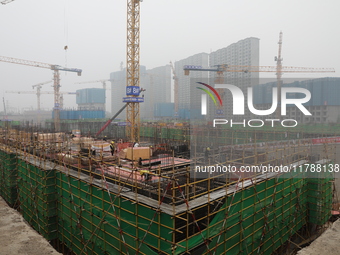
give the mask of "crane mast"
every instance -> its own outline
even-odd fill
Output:
[[[7,114],[5,100],[3,96],[3,100],[4,114],[4,118],[6,121],[7,117]]]
[[[277,92],[278,106],[276,110],[276,118],[280,119],[281,105],[281,101],[280,103],[281,98],[281,94],[282,78],[282,60],[283,60],[281,56],[282,44],[282,35],[283,37],[282,30],[279,35],[279,40],[278,44],[279,44],[278,52],[278,56],[274,58],[277,64],[276,67],[277,85]]]
[[[47,84],[53,81],[45,81],[47,82],[40,83],[32,86],[33,90],[36,86],[37,90],[37,93],[36,91],[37,97],[37,109],[38,113],[37,114],[38,124],[40,124],[40,97],[42,85]]]
[[[126,86],[132,88],[138,87],[139,89],[140,83],[140,0],[127,0],[127,65],[127,69]],[[127,102],[127,123],[129,123],[126,128],[128,140],[129,138],[131,142],[139,142],[140,136],[140,111],[139,102],[135,102],[131,98],[131,102]],[[126,95],[129,97],[137,97],[137,95]]]
[[[174,99],[175,111],[175,115],[179,116],[178,115],[178,110],[179,106],[178,99],[179,96],[178,91],[178,77],[175,71],[174,65],[173,64],[171,60],[170,63],[173,74],[174,86]]]

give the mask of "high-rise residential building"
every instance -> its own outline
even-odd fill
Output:
[[[209,63],[209,54],[205,53],[199,53],[181,60],[175,62],[175,71],[177,75],[178,79],[178,95],[179,112],[174,114],[177,114],[179,118],[186,119],[190,118],[190,103],[200,100],[198,95],[192,93],[192,88],[189,86],[192,86],[191,81],[195,79],[208,79],[208,72],[196,71],[190,72],[190,76],[185,76],[183,68],[185,65],[189,65],[207,67]]]
[[[323,123],[340,123],[340,104],[339,100],[340,92],[340,78],[332,77],[326,77],[324,78],[310,79],[298,81],[295,79],[289,78],[283,79],[283,83],[282,87],[288,88],[291,87],[307,89],[310,93],[311,97],[309,101],[303,104],[304,108],[312,115],[305,115],[295,104],[289,104],[285,106],[286,110],[286,114],[281,118],[295,120],[300,124],[308,124],[313,125]],[[254,87],[254,102],[256,109],[262,110],[266,109],[270,109],[273,103],[272,96],[272,88],[277,86],[277,82],[271,82],[269,83],[261,84]],[[289,98],[303,98],[303,94],[299,93],[289,93]],[[258,116],[257,119],[265,119],[269,117],[267,116]]]
[[[87,88],[85,89],[81,89],[76,91],[76,102],[78,106],[78,110],[104,110],[105,112],[105,100],[106,102],[105,95],[105,89],[101,88]]]
[[[141,111],[140,115],[142,119],[147,119],[149,120],[154,119],[154,114],[155,106],[160,103],[170,103],[171,101],[172,88],[171,83],[172,76],[171,75],[171,65],[166,65],[164,66],[156,67],[152,69],[147,70],[141,79],[141,87],[147,89],[144,93],[144,103],[142,103],[140,107]]]
[[[231,65],[254,66],[259,66],[259,38],[250,37],[239,41],[228,46],[210,53],[209,58],[209,66],[212,67],[219,65]],[[259,83],[259,72],[224,72],[222,79],[222,83],[231,84],[235,85],[240,88],[241,88],[245,96],[248,87],[251,87]],[[232,116],[233,107],[232,106],[233,100],[230,92],[226,90],[222,92],[223,100],[222,116],[224,117],[236,119],[243,119],[248,117],[251,115],[247,111],[248,107],[245,107],[245,116]],[[217,72],[210,72],[210,82],[216,83]],[[216,116],[212,111],[216,111],[214,107],[210,107],[209,116]],[[209,106],[212,106],[211,101]]]
[[[126,96],[126,88],[125,90],[126,84],[126,70],[125,68],[120,71],[118,71],[110,73],[111,87],[111,112],[113,115],[121,109],[124,105],[122,98]],[[125,119],[126,117],[126,113],[124,110],[117,118],[121,119]]]
[[[180,118],[188,119],[193,116],[193,112],[189,112],[193,104],[199,106],[201,98],[201,91],[193,89],[197,81],[208,81],[214,85],[216,76],[216,72],[198,71],[191,71],[190,75],[186,76],[183,69],[185,65],[195,66],[207,68],[222,64],[250,66],[259,66],[259,38],[250,37],[232,44],[227,47],[218,50],[211,53],[199,53],[175,62],[174,65],[178,80],[178,112],[174,115]],[[170,65],[166,65],[147,70],[144,65],[140,67],[140,87],[146,89],[144,96],[144,102],[140,106],[140,115],[142,119],[154,119],[154,113],[155,105],[159,103],[170,103],[173,88],[171,85],[171,69]],[[111,108],[112,114],[116,113],[124,104],[121,99],[126,95],[125,89],[126,87],[126,68],[119,71],[110,73],[111,85]],[[223,78],[223,83],[231,83],[239,87],[244,91],[250,86],[258,85],[259,76],[259,72],[225,72]],[[232,100],[230,92],[225,91],[223,98],[223,116],[231,117],[232,111]],[[209,100],[208,109],[210,118],[214,118],[216,109]],[[118,118],[122,119],[126,119],[126,112],[122,112]],[[241,118],[245,117],[250,114],[246,112],[246,115]]]
[[[125,68],[120,71],[118,71],[110,73],[111,87],[111,111],[113,115],[121,109],[124,105],[123,101],[123,97],[126,97],[126,68]],[[145,79],[146,67],[144,66],[140,66],[140,87],[144,83],[142,79]],[[124,120],[126,119],[126,111],[124,111],[116,118]]]

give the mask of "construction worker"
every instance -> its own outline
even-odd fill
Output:
[[[111,141],[110,145],[111,155],[113,156],[115,152],[115,142],[113,141]]]
[[[141,167],[142,167],[142,159],[143,158],[139,157],[138,162],[138,166]]]
[[[208,146],[205,150],[205,161],[208,162],[210,152],[210,148]]]
[[[148,170],[141,170],[139,171],[142,178],[144,178],[144,181],[147,181],[151,179],[150,171]]]

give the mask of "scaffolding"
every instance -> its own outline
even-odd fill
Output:
[[[27,221],[59,250],[65,254],[166,254],[280,254],[284,250],[293,252],[301,243],[320,234],[331,215],[333,187],[333,176],[329,170],[335,162],[336,143],[325,143],[315,144],[316,134],[308,138],[300,132],[300,138],[296,140],[296,133],[278,132],[254,132],[238,130],[212,130],[150,126],[141,137],[147,137],[143,143],[157,142],[154,146],[160,150],[156,160],[162,163],[152,165],[151,161],[144,167],[139,166],[133,161],[124,160],[118,161],[102,149],[94,155],[90,149],[81,151],[81,139],[76,143],[65,133],[44,134],[26,130],[2,130],[0,149],[0,194],[12,206],[17,207]],[[195,167],[207,161],[212,165],[217,162],[226,165],[240,166],[289,165],[298,170],[280,174],[271,171],[249,175],[217,173],[200,176],[194,171]],[[187,144],[191,154],[191,160],[176,156],[174,149]],[[214,147],[206,160],[201,144],[213,142],[230,145]],[[306,169],[306,163],[317,164],[328,171],[321,176]],[[141,170],[149,170],[150,179],[146,181],[140,174]],[[188,144],[193,133],[202,141],[193,140]]]

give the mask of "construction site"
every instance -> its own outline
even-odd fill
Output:
[[[337,218],[339,207],[334,178],[339,169],[336,154],[340,148],[336,141],[339,137],[328,134],[326,138],[312,132],[300,133],[300,139],[294,139],[297,133],[291,133],[287,138],[285,132],[262,132],[230,130],[218,130],[211,132],[203,129],[195,131],[205,133],[204,139],[228,140],[230,145],[211,152],[209,160],[225,158],[224,164],[236,166],[245,165],[253,166],[276,165],[293,166],[296,171],[283,172],[252,173],[210,174],[204,178],[191,169],[205,159],[203,153],[196,153],[196,157],[188,157],[188,144],[183,143],[183,137],[194,131],[187,127],[177,128],[154,126],[161,131],[162,137],[156,139],[150,131],[141,137],[140,147],[131,147],[130,142],[117,142],[117,152],[112,156],[107,142],[89,137],[72,137],[64,133],[43,133],[14,129],[2,129],[1,140],[1,196],[13,207],[18,209],[30,225],[64,254],[291,254],[321,235],[331,220]],[[323,170],[318,172],[306,168],[313,165]],[[142,127],[141,134],[145,131],[153,127]],[[149,172],[147,178],[142,175],[143,171]],[[248,142],[251,136],[253,143]]]
[[[72,72],[81,77],[82,69],[0,56],[0,62],[53,70],[53,92],[39,90],[51,80],[31,86],[38,91],[8,91],[8,93],[36,94],[38,103],[35,121],[9,120],[4,97],[4,116],[0,124],[0,195],[5,202],[0,201],[0,216],[15,214],[5,207],[5,203],[20,213],[24,220],[15,217],[14,223],[25,222],[46,240],[37,248],[30,247],[32,254],[57,253],[68,255],[97,254],[189,255],[252,254],[274,255],[319,254],[325,239],[333,242],[326,244],[335,252],[328,255],[338,254],[338,240],[333,238],[339,230],[340,206],[340,131],[337,97],[338,79],[325,78],[286,86],[282,79],[283,73],[335,73],[333,68],[282,67],[282,32],[280,32],[275,66],[243,65],[213,62],[215,53],[211,53],[208,67],[182,60],[166,67],[172,74],[174,102],[165,105],[152,101],[162,97],[153,86],[153,80],[162,77],[155,72],[146,76],[152,81],[147,89],[141,87],[140,42],[140,0],[127,0],[127,41],[124,95],[114,107],[114,116],[105,117],[105,104],[106,82],[110,82],[114,89],[113,76],[122,74],[112,73],[111,78],[94,81],[103,83],[102,89],[89,88],[70,92],[60,91],[60,72]],[[233,86],[242,93],[263,73],[275,73],[272,101],[268,100],[268,88],[262,86],[253,112],[248,100],[248,106],[253,115],[244,111],[244,104],[226,94],[221,86],[233,82]],[[23,246],[11,249],[11,241],[4,239],[6,222],[0,219],[1,241],[4,245],[4,254],[25,253],[25,235],[19,237]],[[39,99],[42,94],[54,94],[52,118],[42,118]],[[77,95],[78,110],[63,111],[63,99],[64,94]],[[293,92],[299,102],[294,104],[304,115],[288,107],[286,95]],[[243,116],[228,127],[231,109],[243,110]],[[143,100],[151,105],[152,118],[141,118]],[[240,44],[252,47],[258,47],[258,38],[245,38]],[[330,84],[334,87],[323,94],[318,90]],[[265,125],[271,113],[273,118],[271,124]],[[307,100],[295,94],[305,93]],[[116,120],[124,113],[124,122]],[[216,85],[216,91],[206,80]],[[112,99],[119,93],[112,91]],[[274,120],[282,125],[274,127]],[[4,5],[15,0],[4,0]],[[191,95],[184,98],[183,91]],[[272,111],[267,114],[255,114],[261,112]],[[243,76],[244,80],[234,78]],[[255,115],[263,116],[251,119]]]

